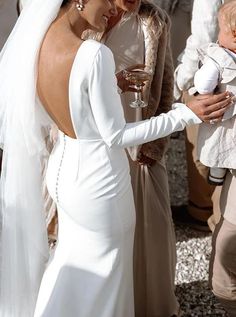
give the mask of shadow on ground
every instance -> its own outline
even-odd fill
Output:
[[[189,228],[187,225],[175,225],[176,238],[176,242],[180,242],[187,241],[191,239],[203,239],[207,237],[211,237],[211,232],[203,232]]]
[[[183,317],[198,317],[202,316],[221,317],[228,317],[227,314],[214,296],[209,288],[207,281],[198,281],[190,283],[185,283],[176,286],[176,294],[178,298],[182,311],[184,312]]]

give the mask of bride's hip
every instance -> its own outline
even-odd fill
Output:
[[[47,186],[50,194],[56,203],[65,195],[69,197],[74,195],[77,197],[82,196],[91,199],[105,199],[116,196],[122,195],[130,184],[129,166],[126,154],[124,150],[119,148],[110,148],[101,140],[78,140],[69,138],[61,133],[50,156],[46,176]]]

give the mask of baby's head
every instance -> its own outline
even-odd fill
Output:
[[[233,1],[227,1],[220,9],[218,15],[219,26],[219,30],[218,41],[221,46],[229,49],[235,52],[236,52],[236,0],[231,0]]]

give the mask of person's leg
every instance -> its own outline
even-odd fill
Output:
[[[210,185],[207,181],[208,176],[209,168],[203,165],[199,160],[197,156],[197,148],[198,126],[186,127],[186,152],[187,166],[188,178],[189,200],[186,212],[191,217],[186,217],[187,221],[192,226],[197,228],[195,229],[206,230],[208,229],[207,220],[211,230],[213,231],[216,223],[219,221],[220,217],[219,199],[221,190],[221,186],[216,186]],[[191,97],[185,91],[182,98],[183,102],[187,102]],[[181,215],[178,216],[181,218]]]
[[[216,233],[213,242],[213,249],[212,264],[212,269],[211,284],[213,292],[218,299],[229,314],[230,316],[235,317],[236,315],[236,225],[233,224],[222,218],[220,225],[220,230],[216,229]]]
[[[221,220],[217,226],[213,235],[212,254],[210,265],[210,282],[214,293],[231,317],[236,316],[236,201],[235,197],[236,187],[236,177],[228,171],[222,190],[220,201],[221,210],[227,220],[222,217]]]
[[[196,148],[198,128],[196,125],[192,127],[188,127],[186,133],[186,157],[187,161],[188,183],[188,187],[189,193],[187,206],[172,206],[172,214],[175,222],[185,224],[201,231],[209,231],[209,227],[213,231],[216,224],[220,218],[219,198],[221,190],[221,186],[215,187],[207,183],[208,168],[202,164],[197,158]],[[214,209],[214,215],[212,214]]]
[[[186,153],[187,161],[188,179],[189,195],[189,199],[188,212],[195,218],[201,221],[206,222],[211,215],[212,215],[213,209],[212,195],[214,194],[215,187],[207,183],[207,177],[209,170],[209,168],[205,166],[198,160],[197,156],[196,149],[198,130],[198,126],[192,126],[187,128],[186,129]]]
[[[167,174],[165,164],[158,162],[151,167],[143,166],[138,166],[137,163],[131,162],[131,173],[133,185],[136,208],[136,228],[134,250],[134,279],[135,301],[135,316],[138,317],[166,316],[164,317],[178,316],[179,306],[175,294],[175,287],[174,282],[175,276],[176,256],[175,235],[171,216]]]

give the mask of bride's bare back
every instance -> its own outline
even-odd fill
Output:
[[[72,138],[76,138],[71,119],[69,107],[69,82],[70,74],[74,59],[77,51],[82,42],[82,41],[71,32],[67,30],[55,28],[52,25],[49,29],[42,44],[39,56],[37,90],[39,98],[48,113],[61,131]]]

